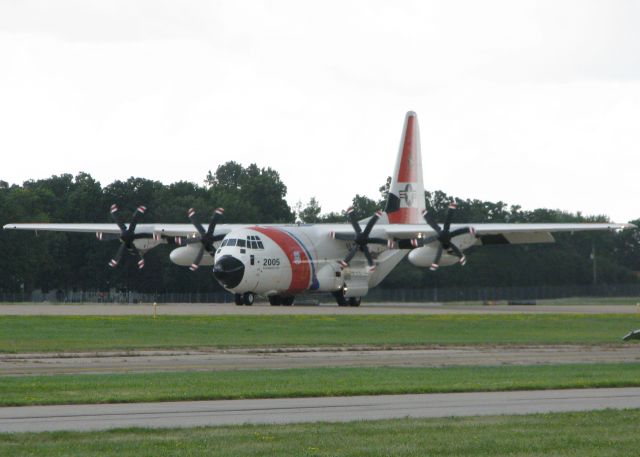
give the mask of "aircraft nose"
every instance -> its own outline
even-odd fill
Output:
[[[243,263],[236,258],[230,255],[224,255],[215,263],[213,271],[215,277],[221,285],[228,289],[231,289],[237,286],[242,280],[245,268]]]

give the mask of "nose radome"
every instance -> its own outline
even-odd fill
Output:
[[[215,263],[213,271],[215,277],[221,285],[228,289],[231,289],[237,286],[242,280],[245,268],[243,263],[236,258],[230,255],[224,255]]]

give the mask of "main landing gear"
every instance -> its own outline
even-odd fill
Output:
[[[271,306],[279,306],[281,305],[285,306],[289,306],[293,305],[293,304],[295,297],[293,296],[272,295],[268,297],[269,302]]]
[[[350,306],[355,307],[360,306],[361,302],[361,297],[344,297],[344,288],[339,290],[332,293],[339,307],[340,306]]]
[[[249,306],[253,305],[255,297],[254,293],[249,292],[247,292],[243,294],[235,294],[235,304],[239,306],[244,305]]]

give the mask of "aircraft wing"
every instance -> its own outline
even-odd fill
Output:
[[[552,233],[563,232],[598,231],[607,231],[637,228],[632,224],[604,223],[481,223],[471,224],[451,224],[451,231],[464,227],[473,227],[476,233],[478,245],[501,244],[517,244],[555,242]],[[375,227],[378,231],[384,230],[389,238],[408,239],[433,235],[435,231],[425,224],[417,224],[411,225],[398,224]]]
[[[11,223],[2,227],[6,230],[48,231],[58,232],[81,233],[89,233],[120,234],[120,230],[115,223]],[[136,225],[136,233],[146,233],[170,237],[181,236],[188,236],[197,233],[195,227],[190,224],[141,224]],[[246,225],[234,224],[220,224],[216,226],[216,234],[226,234],[235,228],[246,227]]]
[[[557,232],[602,231],[619,230],[636,227],[632,224],[601,223],[480,223],[478,224],[451,224],[451,231],[464,227],[473,227],[476,232],[478,245],[501,244],[517,244],[555,242],[552,233]],[[77,233],[90,233],[119,234],[120,230],[116,224],[112,223],[11,223],[4,226],[4,230],[47,231]],[[374,226],[371,236],[390,239],[410,239],[429,236],[434,234],[433,229],[425,224],[386,224]],[[190,236],[197,233],[193,225],[189,224],[173,224],[158,223],[154,224],[137,224],[136,233],[146,233],[168,237],[183,236]],[[353,228],[347,224],[318,224],[336,233],[353,234]],[[216,227],[216,234],[226,234],[235,229],[251,226],[255,224],[221,224]]]

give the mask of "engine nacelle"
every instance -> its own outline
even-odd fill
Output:
[[[182,266],[191,266],[195,260],[201,246],[198,242],[187,246],[177,248],[171,251],[170,256],[170,260],[175,264]],[[206,252],[199,264],[201,266],[214,266],[214,260],[212,256],[207,253]]]
[[[164,242],[158,239],[148,238],[140,238],[133,241],[133,244],[138,251],[145,253],[150,250],[163,243]]]
[[[437,254],[437,245],[432,246],[425,246],[411,250],[408,256],[409,262],[418,267],[431,267]],[[439,262],[439,266],[450,266],[455,264],[460,261],[457,256],[449,254],[445,251],[444,251]]]

